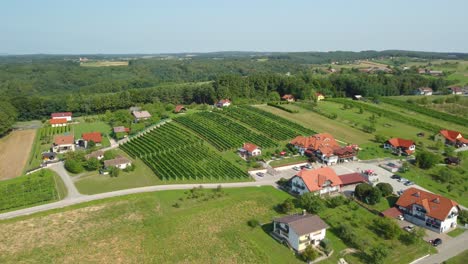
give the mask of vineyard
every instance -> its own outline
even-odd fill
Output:
[[[51,126],[41,128],[40,133],[40,139],[48,138],[49,137],[56,135],[65,133],[70,132],[70,126],[66,125],[68,126],[56,127],[49,127]]]
[[[251,106],[245,106],[241,107],[232,107],[224,109],[221,113],[238,120],[249,126],[254,128],[273,139],[280,140],[288,140],[297,136],[298,135],[309,135],[317,133],[289,120]]]
[[[0,204],[0,211],[10,210],[12,209],[39,204],[52,201],[59,200],[60,198],[57,190],[53,172],[46,170],[42,170],[27,176],[23,176],[13,179],[4,181],[0,181]]]
[[[231,180],[235,179],[248,178],[247,174],[204,145],[204,142],[188,131],[172,123],[168,123],[158,128],[153,130],[122,145],[121,148],[131,156],[140,158],[163,180]]]
[[[195,114],[179,117],[174,120],[176,121],[192,130],[209,142],[219,150],[222,151],[240,147],[244,142],[251,142],[263,148],[276,147],[277,145],[273,140],[263,135],[256,133],[249,129],[231,120],[220,114],[211,112],[201,112]]]

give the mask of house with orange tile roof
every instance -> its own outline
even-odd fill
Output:
[[[72,112],[59,112],[57,113],[52,113],[51,115],[51,119],[55,119],[64,118],[68,121],[72,121]]]
[[[88,147],[89,142],[93,141],[97,146],[101,145],[102,141],[102,136],[100,132],[92,132],[88,133],[83,133],[82,136],[82,140],[81,138],[78,142],[79,146],[86,148]]]
[[[288,102],[293,102],[295,101],[295,97],[291,94],[286,94],[282,96],[281,99]]]
[[[186,112],[186,107],[185,109],[184,105],[176,105],[174,111],[174,113],[181,113]]]
[[[75,145],[74,136],[72,135],[58,135],[54,137],[54,141],[52,145],[52,152],[57,153],[64,153],[75,150]]]
[[[229,107],[231,104],[231,100],[227,99],[222,99],[218,101],[216,105],[221,108],[224,107]]]
[[[468,139],[464,138],[462,134],[460,132],[451,130],[441,130],[438,134],[434,136],[434,140],[436,141],[440,141],[443,143],[447,145],[451,145],[456,147],[460,147],[468,145]]]
[[[322,168],[311,170],[302,170],[298,172],[295,176],[291,178],[291,192],[297,194],[301,195],[310,192],[315,193],[320,195],[333,193],[341,191],[341,186],[343,183],[334,170],[329,167]]]
[[[401,195],[396,203],[396,207],[403,213],[405,220],[439,233],[450,231],[457,226],[457,219],[460,209],[459,205],[454,201],[445,197],[415,188],[409,188]]]
[[[313,156],[317,156],[321,161],[328,165],[338,164],[336,163],[356,159],[357,154],[356,147],[352,146],[348,146],[342,147],[338,144],[332,135],[328,133],[320,133],[308,137],[302,136],[298,136],[292,140],[288,143],[293,146],[298,150],[301,155]]]
[[[67,119],[65,118],[57,118],[53,119],[50,119],[49,122],[52,128],[53,127],[59,127],[66,126],[67,124]]]
[[[320,101],[325,99],[325,97],[322,93],[318,92],[316,94],[317,101]]]
[[[239,149],[238,152],[241,157],[247,158],[261,155],[261,148],[258,146],[252,143],[244,143],[242,148]]]
[[[393,151],[393,153],[400,155],[412,155],[415,151],[415,146],[416,148],[414,141],[400,138],[391,138],[384,143],[383,148],[385,149],[389,149]]]

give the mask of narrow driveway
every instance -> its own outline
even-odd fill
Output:
[[[67,196],[63,199],[68,200],[78,198],[85,195],[80,194],[76,187],[75,186],[72,179],[71,178],[64,167],[64,163],[62,162],[57,162],[59,163],[52,164],[47,167],[48,168],[54,171],[60,176],[66,187],[68,191]]]
[[[442,245],[437,248],[439,253],[430,256],[413,263],[422,264],[439,264],[461,253],[467,249],[468,241],[468,231],[466,231],[461,235],[451,239],[447,241],[443,241]]]

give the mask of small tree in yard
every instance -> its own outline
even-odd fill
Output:
[[[308,245],[304,251],[303,251],[301,255],[304,261],[312,261],[319,257],[319,253],[310,245]]]
[[[299,200],[299,203],[301,207],[311,213],[317,213],[323,210],[325,206],[325,203],[323,199],[313,193],[306,193],[301,196]]]
[[[79,173],[83,171],[83,167],[81,163],[81,162],[78,161],[73,159],[67,159],[64,165],[67,171],[74,173]]]
[[[86,161],[85,166],[86,170],[90,171],[97,170],[100,166],[101,165],[98,159],[93,157]]]
[[[250,227],[254,228],[260,225],[260,222],[259,221],[255,219],[252,219],[247,222]]]
[[[279,205],[279,209],[280,209],[282,213],[287,213],[291,211],[294,207],[293,199],[289,198],[284,201],[284,202]]]
[[[382,263],[388,255],[388,249],[383,245],[379,245],[370,249],[370,253],[368,257],[369,257],[370,263],[376,263],[374,264]]]
[[[387,140],[385,136],[377,134],[377,135],[374,136],[374,140],[378,143],[381,143],[382,144]]]
[[[329,240],[325,238],[321,241],[320,242],[320,246],[324,249],[322,250],[326,253],[327,257],[332,251],[333,250],[331,246],[330,240]]]
[[[386,183],[380,182],[382,183],[378,183],[376,186],[381,192],[383,197],[386,197],[392,194],[393,192],[393,188],[391,184],[387,183]]]
[[[110,170],[110,176],[113,177],[118,177],[120,173],[120,169],[116,168],[117,167],[112,167]]]
[[[380,218],[376,218],[373,222],[374,226],[372,227],[375,229],[375,233],[385,239],[392,239],[398,236],[401,231],[399,230],[401,230],[397,223],[396,223],[391,219],[383,217],[378,217]]]
[[[427,151],[421,151],[416,154],[416,163],[418,166],[419,167],[423,169],[429,169],[431,168],[438,162],[439,158],[437,155]]]
[[[381,191],[377,188],[373,188],[369,194],[369,196],[367,198],[367,202],[371,205],[373,205],[379,203],[382,196]]]

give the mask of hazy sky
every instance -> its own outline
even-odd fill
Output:
[[[375,50],[394,49],[468,52],[468,0],[318,0],[249,0],[224,1],[220,0],[165,0],[17,0],[0,0],[0,53],[18,54],[29,53],[155,53],[178,52],[243,51],[286,51]]]

